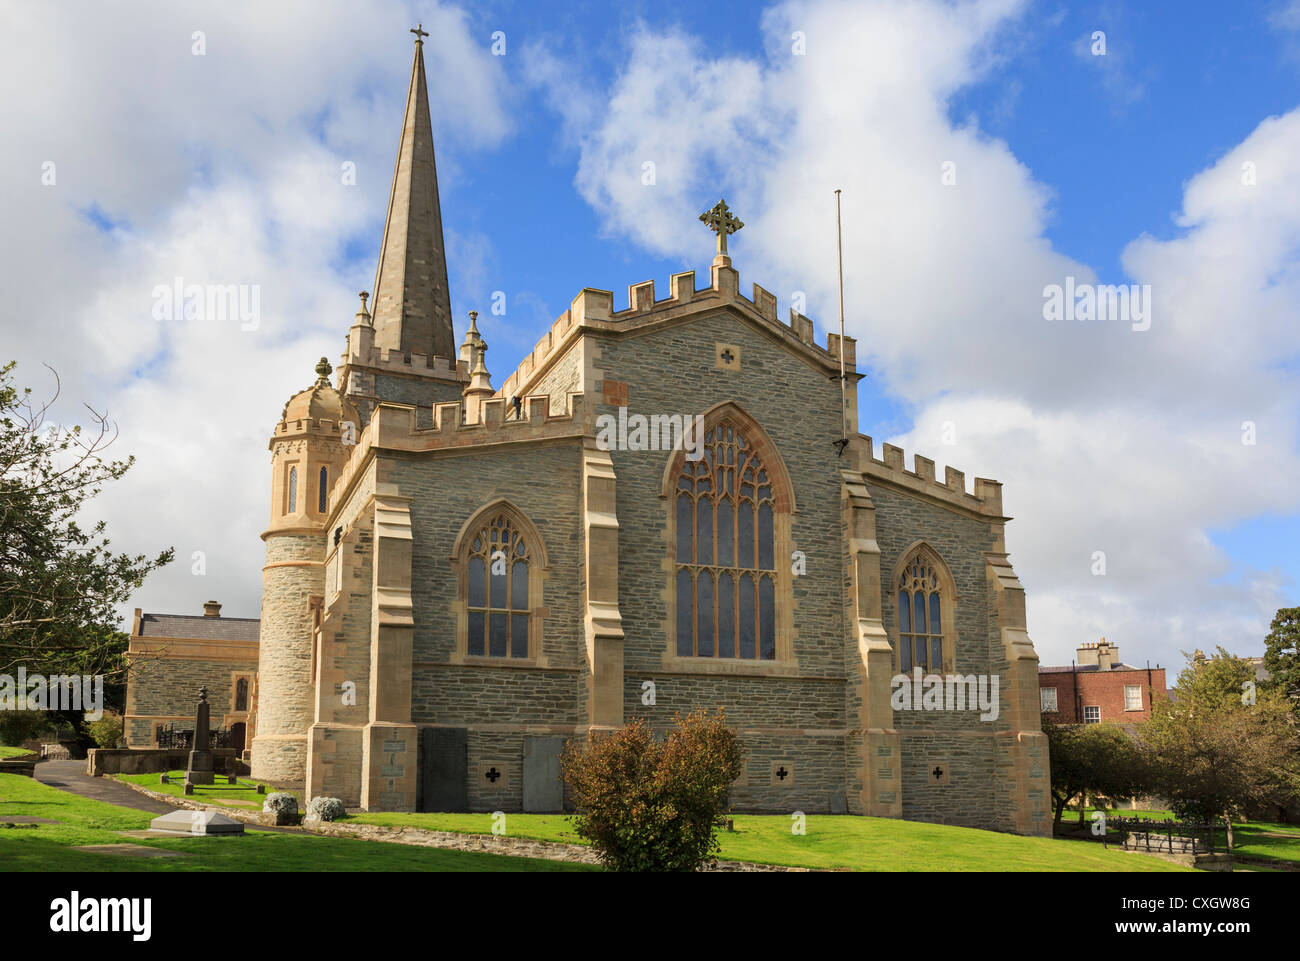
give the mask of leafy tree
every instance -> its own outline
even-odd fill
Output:
[[[585,748],[567,744],[561,760],[564,777],[579,813],[574,818],[577,834],[591,841],[605,866],[618,871],[693,871],[715,858],[720,847],[714,833],[726,811],[730,786],[740,774],[744,754],[735,731],[727,726],[722,710],[712,717],[700,710],[678,720],[678,729],[658,742],[647,724],[639,719],[608,735],[594,734]]]
[[[1264,667],[1272,678],[1263,685],[1266,689],[1276,691],[1291,699],[1295,712],[1300,716],[1300,607],[1278,609],[1271,624],[1270,632],[1265,639]]]
[[[1300,757],[1296,718],[1287,699],[1274,691],[1257,692],[1255,698],[1243,697],[1240,681],[1255,677],[1249,664],[1220,649],[1217,657],[1206,659],[1191,658],[1176,687],[1177,699],[1156,704],[1151,718],[1142,728],[1141,739],[1157,788],[1180,816],[1225,822],[1229,851],[1233,845],[1232,819],[1241,819],[1255,805],[1284,804],[1300,795]]]
[[[1060,725],[1044,719],[1043,729],[1048,738],[1051,770],[1051,789],[1054,811],[1054,825],[1059,826],[1066,806],[1077,797],[1083,803],[1088,797],[1123,798],[1145,793],[1148,787],[1148,772],[1134,739],[1119,726],[1108,723]],[[1084,822],[1084,804],[1080,803],[1080,824]]]
[[[1214,657],[1206,658],[1198,652],[1191,655],[1183,652],[1189,663],[1180,673],[1173,692],[1178,700],[1199,705],[1204,708],[1218,708],[1223,706],[1242,703],[1243,694],[1254,684],[1256,676],[1255,667],[1250,661],[1234,656],[1219,645]]]
[[[86,502],[102,491],[103,484],[121,478],[135,460],[105,460],[105,450],[117,439],[117,430],[106,414],[87,407],[93,427],[46,425],[47,415],[58,397],[58,377],[52,396],[43,403],[33,400],[31,388],[17,389],[13,384],[13,361],[0,368],[0,673],[12,675],[20,665],[31,675],[103,675],[107,685],[125,678],[127,637],[118,627],[117,606],[127,601],[149,572],[173,560],[170,547],[153,558],[111,552],[103,520],[85,528],[76,519]],[[59,714],[73,726],[78,740],[90,746],[81,711],[64,711]]]

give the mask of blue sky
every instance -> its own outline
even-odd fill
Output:
[[[29,94],[3,103],[0,204],[29,229],[0,238],[5,340],[35,385],[46,361],[59,368],[72,409],[84,399],[114,411],[138,466],[99,506],[124,549],[149,550],[157,539],[209,559],[203,576],[181,563],[149,580],[135,604],[184,612],[217,595],[233,614],[257,614],[266,437],[285,398],[308,383],[320,354],[336,358],[362,289],[371,289],[417,20],[432,32],[426,48],[457,337],[469,309],[478,309],[497,385],[584,286],[612,289],[619,304],[629,284],[709,266],[713,238],[695,217],[724,194],[746,226],[731,243],[740,277],[776,292],[782,313],[801,294],[822,338],[834,324],[833,187],[844,188],[847,321],[865,370],[859,424],[871,436],[1004,484],[1011,558],[1029,592],[1030,630],[1045,663],[1067,663],[1076,645],[1106,634],[1134,662],[1178,663],[1180,650],[1219,644],[1257,654],[1274,608],[1300,603],[1300,504],[1294,481],[1300,462],[1300,2],[807,1],[715,7],[694,3],[376,3],[361,17],[351,3],[293,1],[272,5],[194,4],[115,9],[54,5],[16,8],[0,43],[0,76]],[[150,291],[174,277],[260,285],[263,321],[253,333],[149,317]],[[1044,321],[1042,289],[1067,278],[1151,285],[1152,328]],[[49,159],[60,164],[57,188],[29,174]],[[356,163],[356,187],[340,186],[341,163]],[[212,497],[215,509],[194,515],[192,492]],[[942,162],[956,163],[956,186],[939,185]],[[1258,165],[1258,185],[1241,183],[1241,163]],[[657,163],[657,183],[639,181],[644,161]],[[1105,56],[1090,52],[1096,30],[1106,34]],[[494,292],[505,292],[506,314],[491,314]],[[505,55],[492,55],[493,32],[504,32]]]

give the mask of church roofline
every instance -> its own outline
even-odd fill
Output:
[[[521,364],[503,382],[496,396],[508,398],[527,394],[527,389],[563,353],[583,329],[621,335],[679,323],[707,311],[730,307],[754,326],[812,364],[838,376],[839,368],[839,335],[828,331],[826,348],[815,344],[813,321],[791,307],[788,324],[779,321],[776,296],[754,282],[750,298],[739,291],[739,274],[733,267],[713,265],[710,286],[695,288],[695,270],[673,274],[670,279],[671,296],[656,300],[654,280],[628,285],[628,308],[614,311],[612,291],[584,287]],[[845,336],[845,372],[855,380],[864,376],[856,367],[856,339]]]

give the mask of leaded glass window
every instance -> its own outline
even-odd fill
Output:
[[[470,536],[467,566],[467,599],[468,625],[466,654],[478,656],[525,658],[529,657],[529,583],[530,551],[518,528],[505,513],[496,515]]]
[[[289,471],[288,482],[288,505],[287,512],[292,513],[296,510],[298,477],[297,466],[292,466]]]
[[[318,512],[323,513],[327,512],[328,480],[328,472],[326,467],[321,467],[319,474],[318,495]]]
[[[774,495],[769,475],[742,428],[730,420],[722,420],[705,433],[700,460],[685,459],[674,490],[675,531],[676,653],[681,656],[774,660],[776,656]]]
[[[922,555],[917,555],[903,569],[897,585],[897,610],[899,626],[899,659],[901,673],[909,673],[917,666],[927,673],[941,673],[943,668],[943,642],[944,632],[942,615],[941,582],[934,565]]]

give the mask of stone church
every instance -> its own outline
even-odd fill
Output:
[[[736,811],[851,813],[1049,834],[1048,753],[1040,727],[1037,658],[1026,631],[1024,592],[1007,558],[1000,483],[950,469],[936,480],[933,461],[916,454],[908,470],[902,450],[858,433],[855,342],[832,333],[818,346],[809,317],[778,318],[776,297],[756,283],[744,294],[725,241],[741,225],[722,202],[701,218],[717,237],[708,277],[679,272],[659,295],[653,280],[630,285],[625,306],[608,290],[584,288],[520,365],[494,388],[473,312],[458,346],[453,327],[421,37],[419,32],[373,292],[362,296],[336,371],[322,358],[314,382],[288,400],[271,435],[270,513],[254,693],[248,723],[253,777],[305,783],[308,796],[329,795],[366,810],[560,810],[557,755],[563,743],[640,718],[666,732],[678,713],[723,707],[747,748],[747,767],[731,793]],[[896,674],[991,677],[999,697],[996,715],[921,700],[895,710]],[[646,439],[674,420],[702,427],[674,444]],[[597,426],[640,425],[611,444]]]

